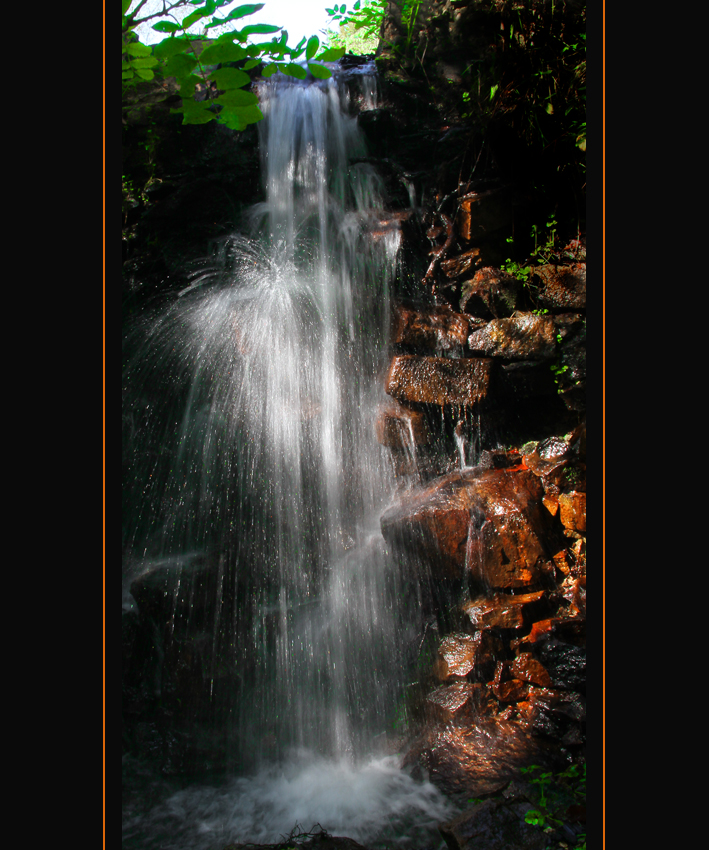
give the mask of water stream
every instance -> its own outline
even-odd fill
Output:
[[[124,847],[217,850],[230,841],[275,842],[299,823],[307,831],[313,824],[363,842],[411,845],[451,811],[436,789],[399,769],[392,738],[420,641],[417,587],[386,550],[378,521],[393,492],[392,463],[375,436],[376,411],[382,402],[389,319],[389,289],[396,273],[399,231],[387,218],[380,179],[370,162],[342,80],[300,82],[280,79],[262,83],[259,94],[265,119],[259,126],[265,200],[253,207],[241,230],[216,244],[212,255],[196,265],[189,284],[170,302],[134,321],[126,337],[124,380],[124,553],[124,608],[135,609],[130,583],[138,578],[167,599],[169,615],[164,623],[154,616],[155,662],[149,677],[156,701],[186,700],[188,692],[160,672],[168,654],[176,668],[201,670],[204,709],[194,708],[195,728],[227,757],[233,771],[212,783],[180,785],[145,778],[128,756],[133,791],[124,813]],[[365,106],[373,106],[376,86],[364,75]]]

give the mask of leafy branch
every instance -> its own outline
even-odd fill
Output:
[[[252,81],[248,71],[264,63],[262,76],[269,77],[278,71],[298,79],[306,79],[309,71],[315,78],[328,79],[332,72],[322,63],[336,61],[345,53],[344,48],[327,48],[319,52],[319,37],[303,38],[295,48],[287,46],[288,33],[281,27],[268,24],[251,24],[238,29],[232,28],[233,22],[249,16],[262,9],[264,3],[237,6],[222,18],[214,13],[233,0],[163,0],[161,11],[139,16],[147,1],[143,0],[129,13],[132,0],[123,0],[122,35],[122,70],[125,100],[127,91],[142,81],[176,79],[182,104],[171,111],[183,114],[183,124],[201,124],[214,120],[235,130],[241,130],[263,118],[256,94],[245,89]],[[168,34],[166,38],[152,46],[141,43],[135,31],[136,26],[160,18],[151,28],[157,32]],[[203,37],[209,30],[227,25],[231,27],[214,39]],[[187,31],[197,23],[206,20],[201,38]],[[271,35],[279,32],[271,41],[253,43],[250,38],[255,35]],[[188,6],[198,6],[180,21],[174,13]]]

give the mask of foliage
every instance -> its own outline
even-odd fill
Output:
[[[126,94],[141,81],[166,81],[169,77],[176,80],[183,105],[172,110],[183,115],[183,124],[200,124],[215,120],[235,130],[241,130],[263,117],[255,94],[245,89],[252,82],[248,71],[263,64],[262,75],[268,77],[277,71],[304,80],[309,72],[316,77],[324,80],[331,76],[330,70],[321,63],[336,61],[344,54],[344,48],[321,49],[319,37],[304,38],[294,49],[287,45],[288,33],[280,27],[267,24],[252,24],[235,30],[233,22],[250,16],[264,7],[264,3],[240,5],[221,18],[214,13],[233,0],[165,0],[159,12],[141,15],[147,0],[140,0],[131,11],[132,0],[123,0],[122,33],[122,59],[124,110],[131,107],[126,102]],[[155,19],[152,30],[169,35],[151,47],[141,43],[135,31],[137,26]],[[252,35],[268,35],[281,32],[269,41],[251,42]],[[214,39],[206,37],[212,28],[230,27]],[[180,21],[175,12],[186,7],[196,7]],[[202,21],[202,36],[197,36],[189,30]]]
[[[537,0],[528,3],[504,5],[501,14],[501,26],[495,61],[496,79],[489,96],[493,113],[503,113],[514,128],[528,141],[540,141],[545,145],[571,144],[583,154],[586,149],[586,59],[585,6],[563,0],[551,4]],[[584,157],[578,157],[578,165],[585,168]]]
[[[351,10],[347,12],[347,3],[324,9],[330,17],[330,24],[338,24],[338,31],[330,30],[328,34],[328,43],[332,46],[345,47],[347,51],[356,55],[362,55],[373,53],[379,45],[381,27],[387,4],[386,0],[356,0]]]
[[[538,765],[522,768],[521,772],[530,776],[529,782],[536,787],[537,798],[536,807],[529,810],[525,816],[525,822],[538,826],[548,833],[564,824],[564,816],[570,805],[585,805],[586,797],[586,762],[579,764],[573,764],[561,772],[555,774],[549,771],[545,771]],[[577,836],[574,850],[586,850],[586,835],[582,833]]]
[[[527,282],[533,271],[532,262],[536,260],[539,264],[557,263],[561,262],[562,258],[573,259],[573,255],[561,250],[558,235],[558,223],[554,215],[550,215],[543,228],[534,223],[531,227],[530,236],[534,242],[534,247],[525,262],[520,263],[508,257],[500,266],[501,270],[513,275],[518,279]],[[507,237],[506,242],[513,246],[514,237]]]
[[[383,38],[381,31],[388,4],[387,0],[357,0],[349,11],[345,3],[324,10],[330,15],[331,23],[339,24],[339,32],[330,31],[329,40],[330,45],[345,46],[349,52],[360,55],[374,52]],[[401,20],[406,30],[405,47],[403,51],[397,46],[387,43],[396,52],[403,53],[407,52],[413,38],[415,25],[418,20],[422,0],[393,0],[401,11]]]

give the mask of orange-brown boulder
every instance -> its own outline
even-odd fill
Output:
[[[411,451],[417,446],[429,444],[431,436],[424,412],[400,405],[393,398],[388,404],[380,409],[377,418],[375,428],[378,442],[386,447]]]
[[[568,536],[576,537],[581,536],[586,537],[586,496],[585,492],[574,492],[560,494],[558,498],[560,510],[560,518]]]
[[[521,588],[536,582],[550,570],[544,541],[551,518],[542,504],[543,490],[538,478],[528,470],[518,468],[482,470],[475,468],[441,477],[426,487],[407,493],[380,517],[383,535],[393,546],[415,552],[429,563],[438,577],[461,578],[468,573],[475,579],[491,588]]]
[[[476,629],[519,629],[524,627],[532,615],[530,609],[533,610],[534,604],[542,601],[544,597],[544,591],[537,591],[532,593],[515,595],[499,594],[474,600],[463,604],[462,609]]]
[[[492,357],[499,357],[511,360],[541,360],[553,358],[556,351],[556,331],[551,317],[526,313],[509,318],[493,319],[484,327],[471,333],[468,339],[468,346],[472,351]]]
[[[551,678],[545,667],[529,652],[525,652],[516,657],[510,666],[510,674],[516,678],[546,688],[551,687]]]
[[[585,309],[586,305],[586,262],[563,265],[541,265],[535,269],[536,284],[539,288],[537,300],[543,307],[552,308],[562,308],[570,310]]]
[[[455,312],[449,307],[442,306],[424,307],[413,307],[397,303],[392,310],[392,331],[391,338],[393,343],[414,346],[421,349],[446,349],[465,345],[469,331],[469,320],[467,316]]]
[[[469,358],[453,359],[412,355],[398,355],[393,358],[385,382],[385,392],[403,402],[416,402],[439,405],[452,405],[471,406],[479,402],[488,395],[493,360],[486,358]]]
[[[433,667],[434,674],[440,681],[445,682],[451,677],[470,677],[476,674],[482,675],[494,666],[496,655],[501,652],[502,646],[499,636],[495,635],[490,629],[477,631],[474,635],[458,633],[447,635],[441,642],[437,651],[437,657]]]

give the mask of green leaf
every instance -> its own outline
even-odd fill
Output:
[[[277,67],[276,63],[271,62],[263,69],[261,73],[263,77],[270,77],[277,71]]]
[[[308,68],[310,72],[315,78],[320,79],[329,79],[332,75],[330,70],[321,65],[316,64],[312,63],[308,63]]]
[[[223,94],[216,98],[216,102],[224,106],[231,107],[244,107],[256,105],[259,102],[257,96],[251,92],[248,92],[241,89],[234,89]]]
[[[307,72],[302,66],[295,64],[291,63],[286,65],[281,68],[282,72],[286,74],[295,78],[303,80],[307,78]]]
[[[215,114],[209,110],[210,102],[205,101],[198,103],[191,99],[182,99],[182,106],[171,110],[173,112],[183,112],[183,124],[201,124],[209,122],[215,118]]]
[[[122,79],[125,80],[132,79],[135,75],[134,71],[130,69],[128,70],[123,70],[122,73]]]
[[[238,114],[231,110],[223,109],[217,117],[217,122],[237,131],[241,131],[246,128],[247,124]]]
[[[251,83],[251,78],[242,70],[235,68],[228,67],[219,69],[210,74],[209,78],[215,81],[218,89],[227,90],[240,88]]]
[[[150,47],[139,42],[130,42],[124,46],[124,51],[134,56],[138,56],[142,57],[151,55],[151,51]]]
[[[146,80],[150,80],[154,78],[154,73],[152,70],[143,68],[136,68],[135,71],[136,75]]]
[[[192,56],[181,53],[170,57],[166,63],[164,70],[166,76],[184,77],[190,74],[193,69],[197,64],[197,60]]]
[[[199,9],[187,16],[182,20],[182,28],[186,30],[193,24],[208,14],[208,12],[204,9]]]
[[[124,16],[127,12],[131,4],[132,0],[122,0],[122,13]]]
[[[155,57],[149,56],[145,57],[139,57],[135,58],[130,61],[131,66],[137,69],[145,69],[153,67],[158,64],[158,60]]]
[[[307,43],[306,54],[306,59],[308,60],[312,59],[315,55],[319,47],[320,42],[318,36],[314,36],[309,39]]]
[[[224,62],[236,61],[246,58],[247,54],[244,48],[230,41],[224,41],[215,43],[205,48],[199,57],[204,64],[216,64]]]
[[[315,57],[317,61],[334,62],[342,58],[346,51],[346,47],[340,48],[330,48],[325,50],[319,55]]]
[[[240,31],[242,35],[259,34],[264,34],[276,32],[282,30],[282,27],[265,24],[255,24],[245,27]]]
[[[159,32],[165,32],[170,33],[175,32],[181,29],[180,25],[172,22],[161,21],[156,24],[152,26],[152,29]]]
[[[251,15],[260,10],[263,9],[265,4],[252,4],[250,5],[244,5],[237,7],[230,12],[223,20],[226,21],[232,20]]]
[[[179,93],[183,98],[193,98],[195,93],[196,86],[204,81],[201,78],[193,74],[185,78],[180,79],[180,88]]]
[[[251,105],[241,108],[234,108],[234,112],[243,120],[248,124],[255,123],[263,119],[263,114],[258,105]]]
[[[183,37],[170,37],[156,44],[153,49],[154,55],[162,59],[165,59],[173,55],[187,51],[190,47],[189,41]]]
[[[261,60],[257,58],[251,59],[244,63],[243,68],[244,70],[248,70],[252,69],[260,64]]]

